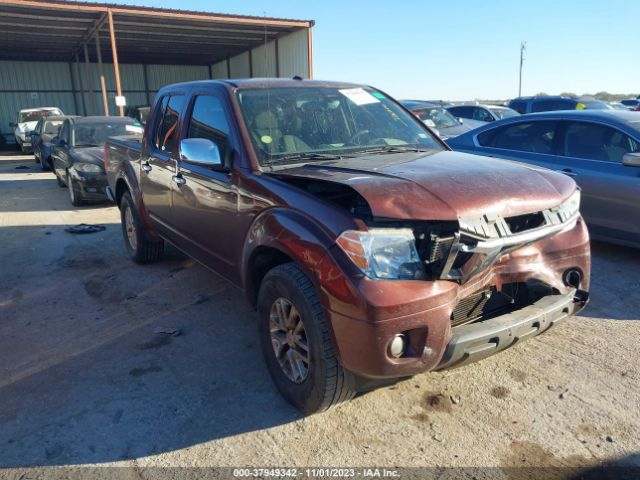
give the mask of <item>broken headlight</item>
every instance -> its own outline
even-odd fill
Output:
[[[336,242],[352,261],[367,277],[377,279],[422,279],[426,277],[423,266],[416,248],[415,239],[412,229],[406,228],[380,228],[367,231],[348,230],[342,233],[338,238]]]
[[[560,209],[564,211],[569,217],[576,215],[579,211],[580,206],[581,194],[580,190],[576,189],[576,190],[565,202],[560,205]]]

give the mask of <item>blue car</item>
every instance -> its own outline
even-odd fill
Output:
[[[573,178],[582,189],[582,214],[586,220],[593,238],[640,248],[640,114],[636,112],[615,110],[582,110],[578,111],[558,111],[530,114],[498,121],[451,139],[447,142],[454,150],[532,164],[561,172]]]

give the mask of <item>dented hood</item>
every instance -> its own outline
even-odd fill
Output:
[[[576,187],[574,181],[562,174],[520,163],[450,151],[432,153],[413,153],[375,154],[339,160],[317,162],[276,171],[278,176],[316,179],[348,185],[359,193],[369,204],[374,216],[399,219],[432,220],[454,220],[458,218],[473,218],[488,214],[508,217],[542,210],[558,205],[572,194]]]

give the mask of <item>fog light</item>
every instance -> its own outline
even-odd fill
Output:
[[[577,289],[580,289],[580,284],[582,280],[582,272],[578,269],[567,269],[563,274],[563,281],[565,285],[573,287]]]
[[[406,347],[406,338],[404,334],[396,334],[393,338],[389,344],[388,351],[389,355],[395,358],[399,358],[405,353]]]

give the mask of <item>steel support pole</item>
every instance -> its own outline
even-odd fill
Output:
[[[102,93],[104,116],[110,116],[108,101],[104,71],[102,60],[101,51],[100,39],[99,32],[97,32],[95,37],[96,53],[97,57],[100,80],[101,89]]]
[[[122,97],[122,91],[121,87],[119,67],[116,42],[112,11],[110,7],[107,11],[108,13],[108,19],[110,34],[112,52],[116,85],[117,96]],[[124,107],[119,105],[119,113],[122,118],[124,115]]]
[[[78,79],[81,97],[81,101],[83,110],[83,115],[87,116],[87,111],[85,97],[84,87],[81,73],[79,63],[79,57],[76,53],[75,57],[76,71],[76,72]]]
[[[313,78],[313,74],[312,57],[313,57],[312,50],[312,28],[308,26],[307,30],[308,50],[308,78],[311,79]]]
[[[90,97],[91,115],[95,115],[97,112],[95,95],[94,94],[92,78],[89,61],[88,48],[86,43],[83,44],[84,58],[84,66],[85,78],[89,92]]]

